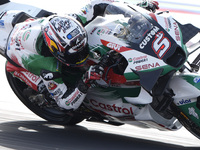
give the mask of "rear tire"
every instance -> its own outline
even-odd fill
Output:
[[[24,105],[28,108],[34,113],[40,117],[50,122],[58,124],[67,125],[74,125],[84,120],[84,118],[83,117],[72,112],[68,113],[67,114],[66,110],[60,110],[52,108],[42,108],[35,104],[30,101],[27,96],[24,95],[23,90],[27,88],[28,86],[23,82],[18,79],[19,78],[13,77],[13,75],[12,74],[6,71],[7,80],[8,80],[10,86],[16,95]]]

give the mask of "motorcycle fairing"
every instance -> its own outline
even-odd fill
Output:
[[[183,38],[183,43],[185,44],[190,40],[197,34],[200,33],[200,29],[196,27],[191,24],[187,24],[183,25],[177,21],[175,21],[179,24],[178,25],[180,28],[182,32]]]
[[[129,124],[134,124],[134,121],[141,121],[142,124],[146,126],[151,127],[157,128],[161,130],[176,130],[180,128],[181,128],[181,124],[174,117],[170,119],[166,119],[161,116],[149,105],[141,105],[140,100],[142,99],[137,99],[137,97],[134,99],[130,99],[132,98],[125,97],[125,99],[121,98],[122,97],[114,92],[116,91],[104,91],[105,89],[94,88],[90,88],[88,92],[86,99],[84,101],[84,105],[85,105],[90,109],[98,113],[106,118],[113,121],[126,123]],[[143,104],[147,104],[152,101],[151,96],[147,94],[145,90],[141,90],[144,95],[139,95],[138,97],[142,96],[140,97],[144,100],[142,102]],[[137,104],[139,105],[130,104],[133,103]],[[146,94],[144,94],[145,91]],[[127,101],[124,100],[126,99]]]
[[[131,69],[138,71],[150,70],[155,69],[164,68],[164,73],[169,71],[167,70],[172,68],[167,65],[167,64],[163,62],[163,60],[156,58],[150,55],[144,53],[135,49],[136,48],[130,48],[128,44],[122,39],[120,39],[112,35],[114,31],[113,31],[118,23],[114,22],[116,20],[115,17],[117,16],[106,16],[106,18],[102,17],[97,17],[94,21],[90,23],[91,24],[85,27],[88,32],[89,45],[91,50],[91,53],[95,52],[101,56],[111,49],[112,49],[118,52],[123,55],[126,60],[127,60],[128,64],[124,73],[125,76],[127,80],[133,80],[138,79],[137,75],[133,73]],[[133,52],[131,51],[134,51],[134,56],[132,56]],[[139,59],[140,62],[136,61]]]
[[[163,71],[162,67],[161,69],[158,69],[147,73],[145,72],[138,72],[134,70],[132,70],[134,73],[138,75],[140,79],[140,83],[143,88],[149,92],[151,91],[156,83],[160,76]]]
[[[172,20],[173,19],[169,17],[168,19],[170,24],[171,29],[168,32],[165,28],[164,30],[163,27],[165,25],[162,24],[165,19],[164,17],[157,16],[158,20],[156,22],[154,19],[147,17],[146,17],[148,21],[149,21],[155,26],[153,27],[157,27],[157,32],[154,37],[153,39],[152,37],[143,50],[141,49],[139,49],[145,53],[163,60],[165,63],[176,69],[178,69],[185,63],[186,59],[186,53],[185,46],[181,43],[183,43],[182,38],[181,32],[176,22]],[[175,35],[178,33],[174,33],[178,30],[179,30],[179,35]],[[150,32],[145,35],[147,35],[145,38],[153,31],[150,31]],[[180,39],[179,39],[175,36],[179,36]],[[176,26],[176,27],[173,26],[177,25]],[[148,15],[143,15],[146,16]],[[173,32],[171,31],[174,30]],[[161,21],[162,19],[162,23]]]
[[[200,76],[196,74],[186,73],[183,74],[175,77],[170,81],[169,86],[171,88],[172,88],[175,94],[174,98],[174,102],[177,107],[178,105],[178,107],[182,113],[183,116],[186,117],[186,120],[192,120],[196,125],[200,126],[200,109],[199,104],[200,100],[199,95],[200,97]]]
[[[109,6],[105,9],[110,13],[108,14],[115,14],[119,13],[124,15],[125,19],[126,18],[132,15],[133,16],[137,16],[133,19],[136,25],[138,22],[143,22],[142,28],[144,25],[148,26],[146,32],[143,31],[143,40],[141,36],[138,40],[135,35],[135,40],[131,41],[129,39],[128,47],[139,51],[157,58],[161,59],[167,64],[175,68],[177,68],[183,65],[183,64],[186,60],[186,55],[184,50],[182,50],[182,45],[179,43],[182,43],[181,32],[180,30],[179,35],[177,35],[179,28],[177,24],[171,17],[163,18],[165,17],[155,16],[159,19],[155,21],[149,14],[149,12],[143,11],[145,10],[137,6],[124,5],[120,5],[120,6]],[[167,31],[162,27],[163,25],[163,20],[168,21],[169,27],[171,31]],[[134,28],[135,24],[133,27],[131,23],[130,28]],[[140,31],[135,30],[133,31],[136,32],[142,32],[139,30]],[[127,23],[128,24],[129,24],[130,20],[130,18]],[[178,54],[174,52],[178,50]],[[130,25],[125,25],[128,27]],[[179,37],[180,39],[176,38]]]
[[[94,47],[98,45],[105,52],[110,49],[105,48],[109,48],[121,53],[126,59],[128,64],[128,65],[124,73],[125,78],[126,77],[127,81],[131,81],[138,78],[136,74],[132,72],[131,68],[139,72],[149,72],[163,68],[162,76],[170,72],[174,73],[174,71],[180,68],[186,60],[186,56],[187,52],[185,46],[183,42],[180,28],[177,28],[177,24],[172,18],[168,19],[168,18],[157,17],[157,21],[158,21],[163,25],[161,26],[166,26],[165,21],[167,19],[168,25],[166,29],[158,28],[167,31],[163,31],[164,35],[169,32],[173,39],[172,40],[177,43],[174,47],[171,45],[174,51],[172,49],[170,54],[167,54],[169,50],[163,58],[163,60],[165,56],[170,56],[165,58],[165,62],[161,59],[158,58],[152,50],[151,53],[144,53],[136,48],[139,45],[132,43],[133,49],[130,48],[130,44],[124,42],[120,39],[110,37],[112,32],[114,28],[114,21],[110,20],[108,21],[106,25],[105,23],[106,19],[102,17],[103,18],[97,18],[95,21],[103,24],[102,28],[99,26],[95,26],[88,31],[90,32],[89,39],[91,35],[92,39],[89,40],[91,45]],[[195,85],[190,84],[181,77],[172,77],[171,75],[167,77],[172,78],[170,83],[166,82],[163,88],[164,90],[168,85],[175,92],[174,103],[179,107],[182,112],[183,116],[190,118],[199,125],[199,108],[197,104],[200,100],[197,101],[197,97],[199,97],[199,90],[197,84]],[[158,114],[147,104],[146,107],[142,107],[140,113],[134,115],[135,120],[142,120],[142,122],[148,124],[151,119],[144,118],[148,116],[153,116],[152,119],[157,121],[157,123],[169,128],[170,129],[176,129],[181,127],[180,123],[173,120],[174,122],[169,123]],[[132,97],[124,97],[125,103],[127,102],[131,103],[137,107],[140,101],[133,101],[139,99],[139,94],[138,96]],[[100,113],[105,113],[104,109],[93,108],[91,104],[89,107],[93,109]],[[133,123],[133,117],[131,120],[125,117],[125,114],[122,121],[125,122]],[[111,115],[108,111],[103,115],[115,118],[120,119],[120,117],[113,114],[115,116],[109,116]],[[163,90],[161,90],[157,93],[158,95],[162,94]],[[101,100],[98,100],[98,95],[96,101],[96,102],[101,103]],[[97,37],[98,31],[104,31],[105,33],[101,32]],[[137,65],[135,60],[141,60]],[[103,45],[102,41],[107,41],[107,43]],[[166,63],[167,62],[173,62],[170,65]],[[132,56],[132,51],[134,51],[134,56]],[[109,21],[110,21],[110,26],[107,25]],[[177,36],[175,32],[179,31]],[[148,48],[152,48],[149,44]],[[129,48],[131,49],[125,49],[124,47]],[[154,24],[158,27],[157,23]],[[107,106],[104,103],[103,106]],[[151,64],[154,62],[156,64]],[[175,27],[171,26],[174,25]],[[160,30],[157,31],[160,32]],[[159,83],[158,86],[159,89]]]
[[[161,25],[153,19],[147,14],[141,14],[153,25],[151,30],[146,33],[145,34],[142,41],[143,43],[147,39],[149,40],[144,47],[140,48],[142,43],[127,42],[125,39],[113,36],[118,25],[125,27],[127,27],[127,18],[121,14],[119,15],[107,15],[104,17],[98,17],[86,27],[88,31],[89,44],[92,49],[91,51],[97,52],[101,55],[110,49],[112,49],[122,54],[126,58],[128,65],[125,70],[124,75],[127,80],[133,80],[138,79],[138,76],[131,71],[133,70],[141,72],[150,72],[162,68],[164,69],[161,75],[163,75],[174,69],[180,69],[180,68],[186,60],[186,55],[185,50],[182,49],[182,42],[175,41],[174,39],[176,39],[174,31],[169,33],[173,36],[171,37],[168,32],[163,29]],[[155,48],[159,42],[163,42],[163,48],[165,48],[167,42],[168,48],[164,50],[164,52]],[[170,17],[170,20],[171,24],[175,23]],[[140,62],[132,60],[137,59],[141,60]],[[98,47],[102,50],[98,50],[97,48],[93,49],[94,47]],[[139,59],[143,57],[147,57],[144,59]],[[132,56],[133,51],[134,49],[134,56]],[[171,27],[171,31],[175,29]],[[136,9],[134,10],[130,10],[136,12]],[[181,41],[181,35],[179,35],[180,39]],[[94,41],[94,37],[96,38]],[[94,35],[97,34],[98,36]],[[89,38],[92,37],[92,39]],[[160,20],[162,19],[157,19]]]
[[[157,22],[153,22],[155,23],[153,27],[147,34],[152,32],[156,33],[152,36],[152,40],[145,45],[145,50],[139,48],[139,44],[127,42],[123,38],[119,38],[113,35],[118,25],[126,27],[127,25],[127,19],[122,15],[107,15],[104,17],[98,17],[85,27],[88,33],[89,45],[91,49],[91,54],[92,58],[96,63],[101,56],[111,49],[114,50],[124,56],[128,64],[124,73],[124,75],[126,78],[127,82],[134,81],[139,79],[137,74],[133,73],[132,69],[137,72],[147,72],[147,77],[149,72],[154,71],[158,72],[157,78],[160,74],[164,75],[170,71],[178,68],[175,64],[173,68],[161,59],[159,58],[157,54],[153,51],[151,43],[152,41],[156,40],[153,36],[156,36],[157,32],[161,32],[164,37],[173,41],[170,48],[174,48],[173,45],[177,45],[173,39],[159,26]],[[93,88],[94,91],[88,93],[86,104],[89,108],[105,116],[109,116],[118,118],[122,117],[135,117],[131,120],[143,120],[150,121],[155,120],[159,121],[157,123],[165,127],[168,126],[169,129],[176,128],[174,124],[178,124],[174,120],[170,123],[165,120],[168,120],[161,117],[157,120],[158,116],[161,116],[152,109],[150,111],[150,105],[147,105],[152,102],[152,98],[146,91],[146,90],[142,90],[141,85],[136,88],[130,86],[129,89],[130,89],[137,94],[131,97],[126,96],[126,92],[127,87],[119,85],[116,87],[110,87],[101,92],[102,89],[97,89]],[[124,91],[123,96],[118,97],[113,99],[107,97],[103,97],[106,90],[108,95],[105,94],[105,96],[110,96],[108,92]],[[172,56],[175,50],[170,49],[162,58],[166,60],[168,57]],[[146,106],[141,105],[145,102],[140,99],[141,94],[139,93],[143,91],[146,93],[146,98],[141,98],[146,100]],[[116,112],[114,108],[117,107],[121,108],[116,110],[123,110],[128,113]],[[147,86],[147,89],[151,89],[155,82]],[[93,58],[93,52],[98,53]],[[127,112],[134,112],[131,115]],[[136,109],[132,108],[132,106],[136,106]],[[148,118],[149,114],[152,117]],[[141,110],[137,111],[139,107]],[[136,90],[135,89],[140,89],[140,91]],[[132,55],[134,50],[134,56]],[[128,108],[124,107],[128,105]],[[145,116],[139,116],[143,114]],[[178,126],[181,127],[180,123]],[[122,95],[118,93],[117,95]],[[160,122],[159,120],[164,120]],[[115,107],[111,106],[115,105]],[[100,55],[100,57],[97,56]]]

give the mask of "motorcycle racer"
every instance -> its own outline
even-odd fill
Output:
[[[28,84],[28,82],[33,82],[36,91],[43,93],[49,92],[56,102],[58,106],[67,110],[76,110],[80,106],[86,95],[89,87],[88,83],[92,80],[99,80],[102,76],[104,70],[100,65],[91,66],[90,69],[87,69],[86,62],[89,55],[89,50],[87,46],[87,34],[84,27],[97,16],[104,14],[105,9],[109,4],[114,3],[114,0],[93,0],[88,4],[78,13],[63,17],[53,15],[43,18],[29,18],[20,23],[19,20],[23,17],[22,13],[16,14],[12,22],[16,21],[9,37],[6,53],[8,61],[6,70],[15,71],[17,66],[18,74],[13,74]],[[138,4],[138,5],[147,9],[153,12],[158,8],[158,2],[143,2]],[[4,14],[1,14],[1,20],[6,20],[9,16],[9,12],[5,12]],[[38,77],[37,83],[30,79],[34,75]],[[17,16],[21,18],[16,20]],[[33,75],[29,76],[31,72]],[[85,74],[86,69],[88,70]]]

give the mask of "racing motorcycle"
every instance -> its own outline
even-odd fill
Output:
[[[25,94],[23,90],[30,89],[27,84],[15,76],[20,72],[19,70],[12,74],[6,69],[7,78],[11,88],[22,102],[27,107],[37,115],[48,121],[59,124],[70,125],[74,125],[84,120],[107,123],[113,125],[118,125],[129,124],[143,128],[155,128],[161,130],[166,130],[175,131],[179,129],[183,126],[190,132],[198,138],[200,138],[200,76],[198,72],[200,64],[200,57],[198,50],[200,47],[198,42],[189,47],[185,45],[200,32],[200,29],[190,24],[183,25],[171,17],[168,12],[160,12],[155,14],[134,5],[124,4],[107,6],[104,17],[100,16],[91,22],[85,27],[88,33],[88,37],[90,52],[90,57],[87,64],[98,64],[105,68],[105,72],[102,79],[94,82],[89,90],[86,98],[78,110],[71,112],[59,108],[51,97],[47,95],[43,95],[33,90]],[[50,15],[53,13],[30,6],[9,2],[0,6],[1,11],[14,9],[23,10],[23,12],[13,18],[12,25],[22,22],[31,16],[37,18]],[[5,57],[5,52],[7,45],[6,39],[10,33],[11,29],[4,30],[4,22],[0,19],[0,30],[1,34],[0,45],[1,54]],[[37,77],[31,73],[23,70],[24,75],[32,76],[32,80],[37,80]],[[197,52],[197,57],[191,62],[188,61],[190,55]],[[190,52],[187,50],[195,47]],[[35,100],[30,97],[37,97]]]

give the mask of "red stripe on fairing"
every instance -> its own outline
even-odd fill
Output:
[[[157,22],[158,22],[158,21],[154,13],[150,13],[149,15]]]
[[[133,49],[125,47],[115,43],[103,40],[104,39],[101,39],[101,43],[105,46],[120,53],[123,52],[131,50],[133,50]]]
[[[36,91],[38,91],[36,83],[36,81],[33,82],[33,81],[24,74],[29,73],[33,75],[33,74],[27,71],[28,72],[15,71],[13,75],[19,78],[23,81],[29,86]],[[39,78],[39,76],[37,76],[37,81]],[[35,74],[34,76],[36,76]]]
[[[19,71],[27,71],[27,70],[21,67],[17,67],[12,64],[9,62],[7,62],[6,67],[6,71],[10,72]]]

